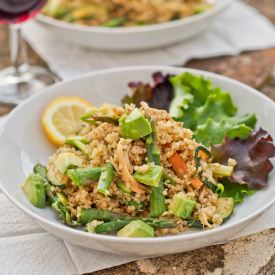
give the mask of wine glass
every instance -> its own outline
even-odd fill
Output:
[[[21,23],[35,16],[42,8],[47,1],[45,0],[0,0],[0,24],[9,24],[10,34],[11,67],[0,70],[0,102],[8,104],[15,105],[19,103],[36,92],[45,87],[54,83],[60,79],[46,68],[34,66],[30,66],[28,62],[25,44],[22,38],[21,29]]]

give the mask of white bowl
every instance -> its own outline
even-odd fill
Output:
[[[106,50],[136,50],[154,48],[165,46],[188,39],[205,31],[210,28],[213,20],[235,0],[218,0],[215,4],[214,8],[201,14],[195,15],[179,20],[152,25],[142,26],[113,28],[86,26],[66,22],[54,19],[47,16],[41,15],[37,16],[38,21],[42,23],[49,35],[53,35],[57,40],[62,39],[71,43],[87,47]]]
[[[275,125],[271,119],[275,116],[275,104],[270,99],[253,89],[234,80],[215,74],[196,70],[167,67],[133,67],[114,69],[95,72],[79,78],[54,85],[37,94],[15,109],[10,115],[0,136],[0,186],[11,201],[26,213],[32,217],[46,230],[70,242],[97,250],[119,253],[141,255],[159,255],[180,252],[198,248],[205,246],[227,241],[230,237],[251,223],[266,209],[274,203],[275,197],[274,171],[270,174],[268,187],[247,198],[243,204],[237,207],[236,212],[228,222],[218,228],[202,231],[188,231],[179,235],[153,238],[124,238],[113,236],[98,235],[79,231],[61,224],[51,208],[39,209],[32,206],[25,197],[19,186],[32,170],[33,165],[39,161],[46,164],[49,156],[56,150],[49,142],[43,132],[41,125],[41,114],[45,105],[57,96],[76,95],[84,98],[97,105],[104,103],[120,104],[120,100],[129,90],[127,86],[128,82],[137,80],[149,81],[152,73],[156,71],[162,71],[163,73],[176,74],[187,71],[204,76],[212,80],[214,84],[231,93],[240,110],[240,114],[256,112],[258,119],[258,124],[268,131],[275,138]]]

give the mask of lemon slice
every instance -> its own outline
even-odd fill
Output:
[[[81,116],[84,115],[87,109],[91,107],[91,104],[83,99],[78,97],[58,97],[48,104],[43,113],[42,118],[42,124],[45,131],[49,140],[55,145],[60,146],[64,144],[67,137],[74,135],[81,129],[81,124],[83,123],[80,119]]]

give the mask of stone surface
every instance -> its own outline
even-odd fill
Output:
[[[260,275],[264,274],[269,275],[275,274],[275,229],[271,229],[266,231],[236,240],[223,245],[219,245],[200,249],[194,251],[165,256],[152,259],[146,259],[101,271],[95,272],[94,275],[124,275],[159,274],[168,275],[173,274],[177,275],[186,274],[190,275],[205,274],[234,274],[239,275],[251,274]],[[262,51],[244,53],[238,56],[232,57],[223,57],[200,60],[193,60],[186,65],[189,67],[203,69],[228,76],[239,80],[258,89],[275,100],[275,48]],[[275,0],[247,0],[247,2],[255,6],[259,11],[263,13],[275,24]],[[9,64],[7,26],[0,26],[0,69]],[[29,48],[30,61],[31,63],[45,66],[45,63]],[[10,108],[6,106],[0,106],[0,115],[8,112]]]

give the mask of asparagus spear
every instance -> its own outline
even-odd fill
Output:
[[[74,137],[75,138],[70,138],[66,140],[66,143],[70,145],[71,145],[77,149],[81,151],[85,154],[89,156],[91,154],[91,150],[89,146],[88,146],[86,141],[85,140]]]
[[[95,233],[100,234],[106,233],[117,232],[118,231],[131,222],[130,220],[125,220],[121,219],[123,220],[116,220],[104,223],[99,225],[95,227]]]
[[[151,226],[155,228],[169,228],[177,226],[174,222],[165,220],[161,220],[150,218],[144,218],[134,217],[122,214],[114,213],[110,211],[106,210],[100,210],[92,208],[86,209],[82,208],[79,213],[78,223],[82,224],[86,224],[94,220],[100,220],[106,223],[99,225],[95,228],[95,233],[108,233],[118,231],[132,221],[137,220],[141,220]]]
[[[126,219],[121,219],[115,220],[98,225],[95,229],[95,232],[99,234],[106,233],[116,232],[123,228],[123,227],[127,225],[131,222],[135,220],[140,220],[151,226],[155,228],[171,228],[176,226],[177,225],[173,222],[161,220],[152,219],[148,218],[140,218],[142,219],[136,218],[128,218]]]
[[[162,213],[166,211],[165,198],[163,194],[163,176],[161,179],[158,187],[151,187],[150,202],[150,212],[152,217],[157,217],[161,215]],[[146,139],[146,145],[147,149],[148,159],[149,162],[153,162],[157,165],[160,165],[160,152],[157,145],[156,126],[155,121],[151,119],[151,124],[152,132]]]
[[[100,210],[92,208],[87,209],[81,208],[81,209],[78,216],[78,222],[82,224],[86,224],[92,221],[92,220],[111,221],[117,219],[121,219],[121,218],[123,215],[111,212],[111,211],[104,210]]]
[[[99,179],[101,174],[102,168],[96,167],[94,168],[85,168],[69,169],[67,172],[67,176],[72,179],[72,181],[73,185],[78,186],[80,186],[88,184],[92,181],[98,180]]]
[[[108,196],[110,192],[109,191],[110,185],[112,181],[115,174],[114,168],[113,167],[111,163],[107,163],[102,169],[100,177],[98,182],[97,189],[98,192],[106,196]]]

